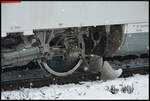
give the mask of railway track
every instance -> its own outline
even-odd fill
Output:
[[[1,77],[1,90],[14,90],[24,88],[36,88],[44,86],[48,86],[51,84],[59,84],[76,83],[80,83],[80,81],[91,81],[100,80],[100,73],[84,73],[78,72],[78,71],[69,76],[62,77],[58,77],[51,75],[40,68],[36,63],[31,63],[33,64],[29,64],[28,67],[18,68],[14,68],[13,70],[7,69],[0,71],[2,72]],[[121,76],[119,77],[127,77],[132,76],[135,74],[149,74],[149,56],[139,56],[141,57],[133,56],[127,56],[125,57],[121,57],[105,58],[103,59],[108,61],[114,69],[122,68],[123,70],[123,72]]]

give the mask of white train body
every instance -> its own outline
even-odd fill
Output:
[[[27,1],[23,1],[19,3],[2,3],[2,10],[1,14],[2,18],[2,37],[6,36],[6,33],[13,32],[24,32],[24,35],[28,35],[32,34],[33,29],[43,29],[71,27],[93,26],[100,25],[124,24],[141,23],[147,23],[148,25],[148,2],[142,1],[137,2],[139,1],[134,2],[134,1],[130,2],[124,1],[115,1],[89,2],[79,2],[75,1],[67,2],[69,1],[61,2],[54,1],[50,2],[46,1],[44,2],[40,1],[36,2],[31,1],[31,2]]]

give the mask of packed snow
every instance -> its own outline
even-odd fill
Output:
[[[149,98],[149,74],[145,75],[141,75],[137,74],[132,77],[124,78],[118,78],[114,80],[109,80],[105,81],[99,80],[91,82],[92,81],[85,82],[81,82],[78,84],[70,83],[72,84],[58,85],[52,85],[39,88],[21,88],[20,90],[10,91],[2,91],[1,94],[1,98],[2,100],[9,99],[27,99],[25,100],[34,99],[109,99],[107,100],[114,99],[144,99],[148,100]],[[123,87],[127,87],[125,86],[129,86],[132,88],[131,92],[123,92]],[[116,90],[117,89],[115,93],[112,93],[110,89],[112,87],[110,86],[114,86]]]

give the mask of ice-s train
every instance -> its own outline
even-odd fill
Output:
[[[100,57],[99,61],[100,71],[106,73],[101,73],[107,76],[109,71],[109,76],[113,77],[117,77],[121,74],[121,70],[114,72],[107,62],[103,62],[102,57],[107,56],[120,55],[124,55],[132,53],[138,54],[141,53],[148,53],[149,49],[148,43],[149,39],[148,22],[149,24],[148,15],[148,2],[144,1],[138,1],[134,2],[128,1],[115,1],[87,2],[75,1],[67,2],[69,1],[61,2],[54,1],[50,2],[46,1],[44,2],[40,1],[36,2],[22,1],[17,3],[2,2],[2,6],[1,17],[2,24],[1,29],[2,29],[1,36],[1,68],[11,68],[17,66],[21,66],[25,65],[34,60],[38,62],[40,66],[50,73],[57,76],[65,76],[71,74],[80,67],[83,62],[87,63],[86,61],[88,57],[96,56]],[[110,70],[112,74],[110,76]]]

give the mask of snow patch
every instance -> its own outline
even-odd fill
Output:
[[[92,82],[81,82],[78,84],[73,84],[75,83],[70,84],[60,85],[51,85],[39,88],[26,88],[18,90],[12,91],[1,91],[1,99],[5,100],[6,99],[17,99],[15,100],[22,99],[27,99],[25,100],[34,99],[111,99],[109,100],[116,99],[149,99],[149,75],[141,75],[137,74],[132,77],[126,78],[120,78],[113,80],[109,80],[105,81],[99,80]],[[132,93],[123,93],[121,90],[122,86],[125,86],[123,85],[128,85],[132,86],[133,84],[134,89]],[[109,90],[108,92],[108,87],[112,87],[110,86],[113,85],[118,89],[119,89],[116,94],[112,94]]]

